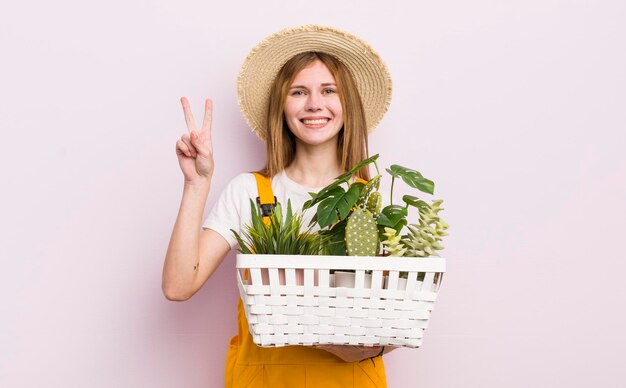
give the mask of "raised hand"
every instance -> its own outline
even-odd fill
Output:
[[[213,152],[211,135],[212,113],[212,101],[206,98],[205,105],[205,111],[203,123],[200,131],[196,130],[195,124],[187,97],[181,97],[181,102],[188,131],[187,133],[183,134],[176,144],[176,152],[180,167],[184,175],[186,182],[193,183],[201,182],[203,180],[210,180],[213,174],[214,168]]]

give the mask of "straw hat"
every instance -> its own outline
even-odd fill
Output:
[[[353,35],[330,27],[315,25],[305,25],[283,30],[268,37],[252,49],[242,66],[238,78],[238,99],[241,110],[248,124],[261,139],[265,140],[268,103],[270,88],[279,71],[286,62],[297,54],[310,51],[321,52],[334,56],[348,68],[357,86],[364,107],[368,132],[371,133],[387,111],[391,98],[392,83],[387,67],[380,57],[369,45]]]

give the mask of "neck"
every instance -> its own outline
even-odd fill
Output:
[[[345,172],[340,168],[340,161],[337,153],[336,142],[329,142],[325,144],[313,146],[301,143],[297,141],[295,157],[293,161],[285,170],[290,179],[306,187],[314,188],[327,186],[338,176]]]

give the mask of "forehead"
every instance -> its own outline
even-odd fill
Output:
[[[309,64],[303,69],[298,72],[293,80],[292,85],[314,85],[326,83],[335,83],[335,79],[332,74],[328,68],[324,63],[319,60],[315,60]]]

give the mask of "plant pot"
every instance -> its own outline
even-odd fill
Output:
[[[335,276],[334,287],[340,287],[355,288],[356,276],[355,272],[343,271],[335,271]],[[372,288],[372,275],[368,274],[364,274],[364,281],[363,288],[368,289]],[[381,289],[383,286],[384,280],[382,280],[380,285]]]
[[[295,269],[295,284],[301,287],[304,283],[304,271],[301,269]],[[270,285],[270,280],[269,273],[268,269],[262,269],[261,271],[262,285]],[[278,269],[278,273],[279,285],[286,285],[286,278],[285,269],[280,268],[282,269]],[[316,270],[314,273],[314,285],[318,285],[318,274]]]

